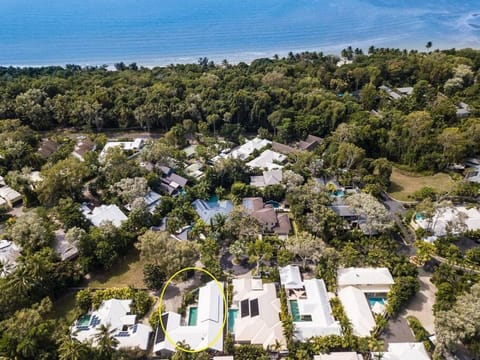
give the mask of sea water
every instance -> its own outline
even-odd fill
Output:
[[[370,46],[424,49],[426,42],[433,41],[433,48],[480,47],[480,0],[428,0],[256,0],[0,0],[0,65],[90,64],[95,65],[110,64],[121,61],[150,65],[184,62],[195,62],[200,56],[218,61],[226,59],[233,63],[276,54],[283,56],[292,51],[320,51],[338,54],[343,47],[350,46],[366,49]]]

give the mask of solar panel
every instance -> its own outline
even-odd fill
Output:
[[[241,316],[242,318],[248,316],[249,316],[249,299],[244,299],[246,300],[242,300],[240,304],[241,312]]]
[[[165,334],[161,327],[162,326],[158,326],[156,335],[155,342],[157,344],[164,341],[165,339]],[[162,322],[165,328],[167,328],[168,320],[168,314],[163,314],[162,317]]]
[[[259,308],[258,299],[255,299],[250,301],[250,313],[251,317],[258,316],[259,314]]]

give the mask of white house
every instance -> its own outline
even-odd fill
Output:
[[[133,348],[137,347],[143,350],[147,350],[149,341],[149,337],[152,330],[150,326],[139,323],[136,323],[136,315],[130,315],[132,300],[125,300],[111,299],[103,302],[98,309],[87,315],[80,317],[71,328],[71,335],[82,342],[92,340],[94,345],[96,345],[96,335],[101,325],[109,326],[111,334],[118,340],[118,348]]]
[[[428,219],[423,217],[415,218],[415,223],[424,229],[432,231],[435,236],[442,236],[446,235],[449,229],[453,233],[460,233],[469,230],[476,230],[480,229],[480,210],[475,207],[468,208],[464,206],[452,206],[438,209],[432,219]]]
[[[81,209],[85,216],[93,225],[97,227],[106,222],[112,222],[115,227],[120,227],[123,221],[127,220],[127,216],[119,209],[117,205],[102,205],[98,207],[91,209],[83,203]]]
[[[206,224],[210,224],[212,219],[218,214],[226,216],[233,210],[234,204],[230,200],[210,201],[206,201],[198,199],[191,203],[193,207],[199,216]]]
[[[350,321],[355,335],[364,337],[365,336],[370,336],[370,332],[375,328],[375,321],[365,295],[361,290],[351,286],[347,286],[338,291],[338,297],[342,303],[346,314]]]
[[[250,181],[250,185],[253,186],[257,187],[262,188],[266,186],[275,185],[281,184],[283,177],[283,173],[281,169],[277,169],[279,170],[274,170],[264,171],[262,175],[260,176],[252,176]]]
[[[342,289],[346,287],[352,286],[367,293],[387,293],[390,289],[391,285],[393,285],[394,281],[392,276],[387,268],[352,268],[340,268],[337,272],[337,279],[338,289]]]
[[[286,348],[286,341],[283,334],[282,324],[280,320],[280,301],[278,297],[274,283],[267,283],[263,284],[261,279],[247,278],[233,279],[233,295],[232,308],[239,310],[234,321],[233,331],[235,342],[245,344],[255,344],[263,346],[265,349],[269,346],[275,345],[278,341],[282,348]]]
[[[109,141],[106,143],[99,156],[99,159],[103,159],[110,148],[119,147],[123,149],[124,150],[133,151],[137,151],[141,149],[144,144],[144,139],[140,138],[137,138],[132,141]]]
[[[328,295],[324,281],[320,279],[312,279],[301,281],[301,277],[299,267],[289,265],[279,269],[281,284],[287,293],[287,297],[295,328],[295,336],[297,340],[303,341],[313,336],[341,335],[341,326],[333,317]]]
[[[189,317],[187,325],[182,324],[182,318],[180,314],[172,312],[167,312],[162,315],[162,321],[168,335],[164,333],[161,327],[157,328],[153,352],[159,354],[175,352],[177,342],[184,342],[193,350],[198,350],[208,348],[214,350],[223,351],[223,324],[225,316],[224,304],[222,292],[223,290],[223,284],[221,290],[215,281],[211,281],[199,289],[198,304],[195,309],[196,313],[196,318],[191,318],[194,313],[190,307]]]
[[[422,342],[416,343],[389,343],[388,350],[387,352],[380,353],[382,360],[430,360],[430,357],[425,348]],[[376,353],[372,353],[372,357],[375,358]]]
[[[5,240],[0,240],[0,261],[7,265],[0,277],[14,270],[17,265],[16,259],[20,256],[21,248],[11,241]]]
[[[263,152],[256,158],[247,163],[246,165],[253,168],[258,168],[270,170],[276,170],[284,168],[281,164],[287,159],[286,155],[268,149]]]
[[[8,186],[2,186],[4,187],[0,187],[0,198],[3,198],[8,205],[9,207],[13,207],[18,204],[22,201],[22,196],[20,193]]]
[[[216,162],[224,158],[232,158],[236,159],[245,160],[256,150],[258,151],[262,149],[271,144],[271,141],[263,139],[257,137],[247,141],[243,144],[234,149],[230,152],[223,152],[213,158],[211,162]]]
[[[314,356],[314,360],[363,360],[363,358],[361,354],[357,354],[356,352],[332,352],[329,354],[324,354],[316,355]]]

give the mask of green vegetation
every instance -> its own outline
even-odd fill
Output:
[[[389,189],[389,194],[395,199],[402,201],[412,201],[416,200],[414,194],[426,187],[428,187],[439,193],[449,192],[453,189],[454,183],[450,176],[444,173],[438,173],[434,175],[425,175],[415,174],[393,167],[391,178],[391,183]]]

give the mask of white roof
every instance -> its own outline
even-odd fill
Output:
[[[337,282],[339,286],[347,286],[351,285],[355,286],[362,285],[390,285],[394,284],[393,278],[390,272],[387,268],[342,268],[338,269],[337,274]]]
[[[73,258],[77,256],[79,252],[78,248],[73,244],[69,243],[65,238],[65,233],[62,229],[58,229],[60,230],[55,231],[55,236],[53,241],[52,246],[57,253],[60,257],[62,261],[68,260]]]
[[[4,187],[0,187],[0,197],[6,200],[8,201],[6,202],[14,202],[22,198],[22,196],[20,193],[8,186],[2,186]]]
[[[137,138],[133,140],[135,141],[109,141],[106,143],[99,156],[99,158],[103,158],[106,154],[109,148],[120,147],[125,150],[139,150],[143,144],[144,139],[140,138]]]
[[[316,355],[314,356],[314,360],[363,360],[362,354],[358,354],[354,352],[332,352],[329,354],[324,354]]]
[[[247,163],[247,167],[248,166],[255,168],[259,168],[271,170],[280,169],[284,166],[277,164],[283,162],[287,158],[286,155],[268,149],[263,152],[258,157]]]
[[[430,357],[427,352],[422,342],[416,343],[390,343],[388,348],[388,352],[383,352],[382,360],[402,360],[406,359],[417,360],[430,360]]]
[[[19,246],[12,242],[7,240],[0,240],[0,261],[1,261],[8,264],[11,268],[10,270],[13,270],[16,266],[16,261],[17,259],[20,255],[21,249]]]
[[[34,183],[43,181],[43,177],[41,175],[40,171],[32,171],[28,176],[31,181],[34,182]]]
[[[366,298],[365,294],[360,290],[352,286],[348,286],[338,291],[338,296],[343,305],[345,312],[351,323],[353,328],[354,334],[358,336],[370,336],[370,333],[375,326],[375,322]]]
[[[303,284],[299,268],[298,266],[286,265],[288,266],[283,267],[279,269],[280,281],[282,286],[287,289],[299,289],[303,288]]]
[[[184,151],[186,153],[187,157],[189,157],[195,155],[195,150],[198,145],[190,145],[181,150]]]
[[[95,346],[95,337],[101,324],[109,326],[113,335],[119,342],[118,348],[138,347],[145,351],[148,347],[149,337],[152,330],[150,326],[142,324],[135,324],[136,319],[136,315],[127,315],[130,311],[130,307],[132,300],[126,300],[110,299],[102,303],[97,311],[90,313],[90,320],[88,325],[82,325],[77,322],[71,327],[72,336],[76,337],[80,341],[92,340]],[[128,330],[122,330],[125,326]]]
[[[413,91],[413,87],[400,87],[396,89],[398,90],[397,91],[401,93],[401,94],[410,95]]]
[[[234,357],[232,356],[215,356],[214,355],[213,360],[234,360]]]
[[[302,341],[314,336],[339,335],[341,334],[341,326],[333,317],[325,284],[322,279],[310,279],[304,281],[306,299],[300,298],[297,301],[300,315],[310,315],[313,321],[306,321],[294,322],[297,332],[295,336],[298,340]]]
[[[419,220],[417,219],[415,220],[421,228],[427,229],[430,225],[434,229],[431,229],[436,236],[442,236],[446,235],[447,231],[448,224],[458,219],[460,215],[465,215],[465,224],[469,230],[476,230],[480,229],[480,210],[474,207],[470,208],[462,206],[455,207],[438,209],[433,219],[430,224],[429,224],[427,219]]]
[[[91,211],[87,208],[83,207],[84,214],[89,221],[95,226],[100,226],[101,224],[109,221],[113,223],[114,226],[119,227],[123,221],[127,220],[127,218],[123,212],[117,206],[113,204],[114,205],[103,205],[95,208]]]
[[[164,350],[175,351],[175,344],[179,342],[185,342],[193,350],[198,349],[202,349],[209,346],[209,349],[223,351],[223,337],[224,305],[222,292],[223,290],[223,285],[221,290],[215,281],[211,281],[199,289],[197,321],[196,325],[181,325],[181,317],[178,313],[168,312],[168,320],[166,324],[166,329],[168,334],[163,341],[155,344],[153,351],[158,352]],[[218,340],[214,340],[218,337]]]
[[[223,158],[232,158],[244,160],[248,158],[255,150],[260,150],[270,144],[271,144],[271,141],[265,139],[261,139],[257,137],[253,139],[248,141],[247,141],[242,145],[234,149],[229,153],[223,152],[211,159],[215,162]]]
[[[281,169],[277,169],[279,170],[274,170],[264,171],[262,175],[263,176],[252,176],[250,185],[258,187],[262,187],[272,185],[276,185],[281,183],[283,178],[283,173]]]
[[[252,278],[242,278],[238,279],[233,279],[233,307],[239,308],[241,300],[253,300],[258,299],[258,304],[259,314],[255,316],[249,315],[242,317],[240,309],[235,320],[234,328],[235,340],[241,342],[249,342],[253,344],[261,345],[266,349],[269,345],[273,345],[278,341],[285,349],[286,343],[283,333],[283,330],[279,315],[280,311],[280,301],[277,297],[276,289],[274,283],[267,283],[260,287],[258,286],[258,282],[254,283]]]

